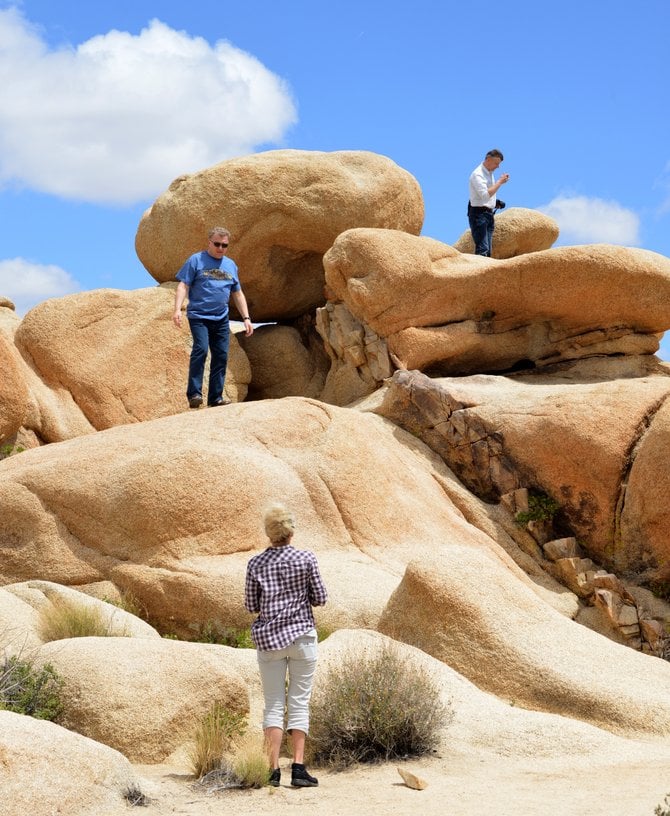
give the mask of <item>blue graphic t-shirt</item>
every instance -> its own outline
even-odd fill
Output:
[[[205,250],[191,256],[177,274],[176,279],[185,283],[189,288],[188,297],[187,316],[204,319],[219,320],[228,316],[228,305],[231,292],[239,291],[241,287],[239,281],[237,265],[231,259],[224,257],[220,259],[214,258]]]

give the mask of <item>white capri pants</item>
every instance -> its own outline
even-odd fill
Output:
[[[308,733],[309,727],[309,705],[312,689],[312,684],[317,662],[317,633],[315,628],[298,637],[293,643],[283,649],[263,651],[257,649],[257,656],[265,702],[263,722],[263,728],[274,727],[284,728],[284,712],[286,707],[288,711],[287,730],[298,729]],[[286,687],[286,679],[287,669],[289,678],[288,691]]]

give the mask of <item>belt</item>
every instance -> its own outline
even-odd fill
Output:
[[[495,208],[491,208],[484,206],[474,206],[470,204],[469,203],[469,207],[470,211],[477,212],[493,212]]]

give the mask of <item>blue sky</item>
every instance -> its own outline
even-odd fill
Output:
[[[466,228],[467,177],[489,148],[501,148],[511,177],[503,192],[507,205],[543,209],[560,223],[562,244],[604,242],[643,247],[670,257],[670,109],[668,105],[670,0],[565,0],[542,3],[518,0],[486,5],[439,0],[402,3],[392,0],[176,1],[116,0],[112,3],[48,0],[0,1],[0,293],[14,300],[20,313],[47,297],[102,287],[133,289],[155,284],[135,255],[134,238],[141,214],[177,175],[202,169],[230,157],[275,148],[314,150],[369,150],[388,156],[413,174],[422,187],[427,211],[423,233],[452,244]],[[670,333],[660,354],[670,360]]]

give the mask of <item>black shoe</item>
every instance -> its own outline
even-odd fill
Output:
[[[276,768],[270,773],[268,784],[274,787],[279,787],[280,784],[281,774],[280,768]]]
[[[213,402],[214,403],[210,403],[209,402],[208,407],[214,407],[223,406],[231,404],[231,400],[227,398],[220,398]]]
[[[199,408],[203,404],[203,400],[202,396],[198,394],[188,399],[190,409],[194,409]]]
[[[303,764],[293,763],[292,766],[292,776],[291,785],[294,787],[313,787],[318,786],[318,779],[310,775]]]

